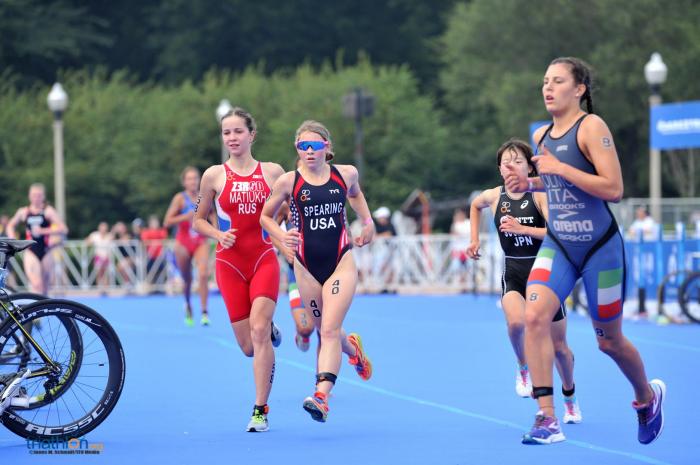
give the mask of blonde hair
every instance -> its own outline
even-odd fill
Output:
[[[317,134],[323,138],[324,140],[328,142],[328,148],[326,154],[326,160],[329,161],[334,158],[333,145],[329,130],[321,123],[317,121],[311,120],[305,120],[299,127],[296,131],[295,137],[295,141],[297,141],[302,133],[307,132],[311,132]]]
[[[45,190],[45,185],[42,183],[32,183],[29,187],[29,189],[30,191],[35,189],[43,191],[45,194],[46,188]]]

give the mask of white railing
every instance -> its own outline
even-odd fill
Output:
[[[413,235],[377,239],[367,247],[353,249],[358,267],[360,278],[359,289],[364,292],[381,292],[385,291],[407,293],[446,292],[500,292],[500,278],[503,266],[501,247],[490,247],[491,243],[485,236],[482,242],[487,248],[478,262],[467,260],[463,262],[453,252],[453,238],[448,235]]]
[[[469,261],[463,262],[452,256],[452,237],[448,235],[432,235],[400,236],[389,238],[378,238],[367,247],[353,249],[359,272],[358,291],[372,293],[385,292],[420,293],[443,292],[500,292],[500,278],[502,271],[502,255],[495,236],[490,242],[486,233],[481,241],[484,246],[481,260],[477,262]],[[52,250],[53,272],[50,294],[56,295],[80,293],[145,294],[153,292],[177,293],[181,291],[182,281],[174,261],[173,240],[162,241],[162,252],[149,261],[146,244],[140,241],[114,241],[110,247],[108,262],[102,284],[97,283],[97,270],[94,263],[95,250],[84,241],[70,240]],[[21,256],[11,259],[11,276],[8,280],[9,285],[18,289],[28,289],[27,279],[22,267]],[[213,243],[210,258],[210,289],[216,289],[214,273]],[[282,285],[286,285],[287,267],[280,257]],[[196,287],[196,276],[192,284]]]

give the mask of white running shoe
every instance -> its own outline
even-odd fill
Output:
[[[582,414],[575,395],[570,397],[564,397],[564,409],[563,422],[566,424],[578,424],[582,422]]]
[[[527,368],[522,371],[519,367],[516,373],[516,381],[515,388],[517,395],[524,398],[531,397],[532,389],[532,383],[530,377],[529,371]]]
[[[246,431],[249,432],[267,432],[269,429],[269,425],[267,417],[267,413],[270,411],[266,404],[263,409],[259,409],[256,407],[254,407],[253,414],[250,421],[247,426]]]

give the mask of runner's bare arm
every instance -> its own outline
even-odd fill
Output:
[[[347,196],[348,202],[357,215],[362,225],[362,230],[359,236],[353,239],[354,244],[361,247],[371,242],[375,233],[375,228],[367,202],[359,184],[359,175],[357,169],[351,165],[336,165],[344,179],[348,187]]]
[[[207,236],[216,240],[226,248],[231,247],[235,242],[235,229],[232,228],[227,231],[221,231],[207,220],[216,195],[216,182],[223,169],[221,165],[216,165],[207,169],[203,175],[200,184],[199,195],[195,207],[195,211],[193,225],[193,229],[203,235]]]
[[[178,213],[182,210],[183,204],[182,206],[183,200],[180,192],[173,197],[169,206],[166,212],[163,222],[163,227],[169,228],[192,218],[192,213],[186,213],[182,214]]]

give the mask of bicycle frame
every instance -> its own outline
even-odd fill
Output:
[[[15,314],[19,308],[8,299],[7,304],[0,299],[0,304],[7,315],[6,319],[12,319],[18,327],[26,339],[26,340],[37,352],[47,366],[45,368],[32,372],[27,378],[32,378],[51,375],[60,372],[60,366],[48,356],[41,346],[36,341],[32,336],[30,332],[20,323]]]

